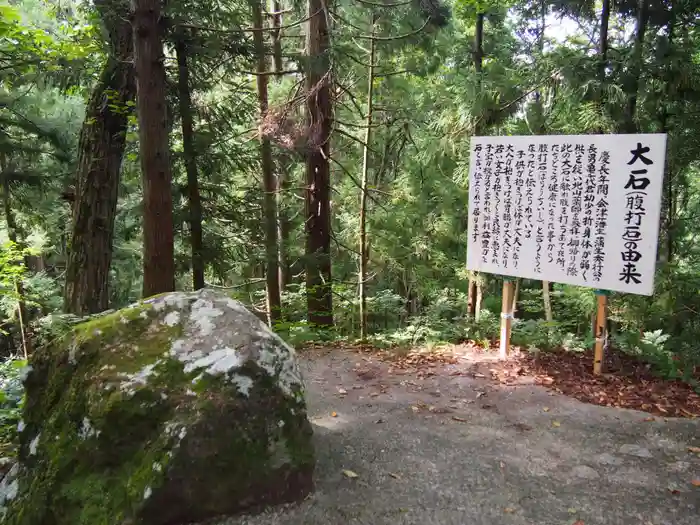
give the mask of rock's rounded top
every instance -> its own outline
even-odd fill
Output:
[[[251,378],[237,371],[247,363],[253,363],[266,372],[286,395],[303,396],[302,377],[297,364],[294,350],[241,303],[215,290],[203,289],[193,292],[171,292],[152,297],[121,310],[97,318],[81,325],[76,329],[72,346],[76,349],[95,338],[114,348],[103,356],[101,370],[105,379],[109,382],[119,379],[118,388],[123,391],[132,391],[143,385],[171,358],[183,363],[185,375],[193,375],[192,382],[194,386],[205,376],[223,376],[236,385],[242,394],[247,395],[252,385]]]
[[[202,289],[194,292],[173,292],[149,298],[143,302],[159,312],[158,321],[169,327],[180,326],[182,330],[181,336],[174,340],[169,354],[185,364],[185,372],[197,370],[212,375],[228,374],[239,368],[246,362],[252,360],[272,377],[276,377],[280,388],[289,395],[302,389],[302,378],[296,362],[294,350],[241,303],[213,290]],[[245,382],[238,387],[245,392]]]

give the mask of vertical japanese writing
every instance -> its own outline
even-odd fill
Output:
[[[481,248],[481,258],[483,263],[487,263],[490,250],[491,230],[491,203],[493,171],[494,146],[490,144],[486,144],[486,161],[483,170],[483,205],[482,222],[483,226]]]
[[[575,159],[571,171],[572,176],[571,189],[571,214],[569,226],[569,236],[566,272],[568,276],[578,277],[579,267],[579,256],[581,253],[581,213],[583,209],[583,188],[584,184],[583,173],[583,163],[585,150],[583,144],[575,144],[573,154]]]
[[[593,247],[592,238],[593,222],[596,193],[596,173],[597,149],[594,144],[589,144],[587,152],[587,156],[586,173],[584,186],[583,207],[581,246],[582,252],[580,262],[581,275],[585,282],[588,280],[592,259],[592,251]]]
[[[473,219],[471,236],[474,244],[480,239],[481,232],[480,231],[479,221],[481,210],[481,183],[483,175],[482,172],[482,148],[481,144],[476,144],[474,149],[473,160],[475,166],[473,179],[470,188],[472,199],[472,215]]]
[[[557,178],[559,171],[559,159],[560,145],[554,143],[551,147],[551,170],[548,188],[548,205],[547,210],[548,214],[547,233],[547,262],[551,265],[554,261],[556,233],[555,231],[556,225],[556,208],[559,192],[559,183]],[[544,169],[547,168],[545,164]]]
[[[512,217],[513,173],[514,147],[509,143],[505,148],[504,177],[503,210],[502,235],[503,239],[502,264],[504,268],[508,268],[509,260],[513,246]]]
[[[610,155],[609,151],[603,150],[600,155],[600,162],[597,181],[596,192],[596,210],[594,226],[594,233],[593,280],[597,282],[601,280],[603,273],[603,266],[606,254],[605,249],[605,238],[607,230],[609,211],[609,203],[608,199],[609,189],[609,175]]]
[[[633,283],[642,284],[642,275],[637,266],[642,257],[638,246],[643,240],[641,227],[646,211],[644,207],[644,200],[647,195],[646,189],[651,182],[647,175],[648,171],[645,166],[654,165],[652,161],[644,155],[650,152],[650,147],[643,147],[641,143],[637,143],[637,148],[630,150],[631,159],[627,164],[631,166],[628,179],[624,188],[626,192],[626,210],[624,219],[625,227],[622,237],[625,250],[621,252],[623,267],[619,280],[627,284]]]
[[[505,170],[505,165],[503,156],[505,147],[501,144],[497,144],[495,148],[495,166],[493,182],[493,190],[492,197],[494,202],[491,232],[491,257],[490,262],[494,265],[499,265],[499,253],[501,249],[502,241],[501,236],[502,232],[501,223],[502,180]]]
[[[542,274],[542,246],[545,239],[544,235],[545,221],[544,207],[547,167],[547,151],[548,149],[546,144],[540,144],[538,150],[537,159],[538,167],[539,193],[537,199],[537,221],[535,241],[536,243],[535,268],[535,273]],[[528,145],[528,151],[534,154],[536,146],[533,144]]]
[[[525,192],[526,190],[526,202],[525,213],[524,211],[526,225],[525,232],[525,239],[531,239],[534,226],[533,220],[534,218],[534,210],[533,205],[535,194],[535,189],[537,185],[535,170],[535,146],[530,144],[527,149],[527,163],[526,167],[527,171]]]
[[[520,258],[520,252],[522,248],[523,224],[525,216],[523,208],[523,188],[525,183],[525,179],[524,175],[525,171],[525,154],[524,150],[520,149],[515,154],[516,159],[515,166],[515,196],[513,216],[514,220],[513,253],[512,257],[514,267],[518,269]]]
[[[573,148],[571,144],[563,144],[561,148],[561,167],[559,181],[560,194],[559,199],[560,210],[558,219],[559,227],[559,231],[556,261],[558,267],[564,270],[566,263],[566,248],[570,214],[570,204],[569,200],[571,185],[572,159]]]

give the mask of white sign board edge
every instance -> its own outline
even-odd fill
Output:
[[[662,133],[590,135],[570,135],[482,136],[472,137],[470,151],[469,186],[469,207],[467,261],[468,270],[529,279],[533,279],[648,296],[653,294],[665,163],[667,135]],[[530,144],[545,144],[549,149],[553,145],[573,144],[594,145],[598,151],[597,165],[601,151],[609,151],[609,216],[606,235],[606,249],[602,275],[599,281],[568,275],[560,268],[548,263],[542,265],[542,270],[539,274],[531,262],[534,243],[521,248],[522,257],[518,268],[507,267],[489,262],[484,263],[480,255],[480,238],[475,243],[471,233],[474,227],[475,217],[473,213],[474,202],[472,189],[476,170],[475,159],[475,148],[478,143],[484,148],[490,145],[513,145],[515,150],[526,150]],[[625,228],[626,198],[624,187],[629,179],[631,170],[645,168],[649,171],[646,175],[651,181],[644,202],[646,214],[643,219],[643,240],[638,244],[642,259],[637,266],[644,279],[640,283],[625,283],[619,280],[623,267],[621,252],[624,248],[623,232]],[[652,167],[636,164],[632,167],[627,164],[632,158],[631,151],[636,148],[638,142],[651,149],[646,156],[653,161]],[[551,179],[551,169],[547,169],[547,180]],[[539,180],[535,192],[539,193]],[[557,214],[562,209],[558,205]],[[548,204],[545,198],[545,209]]]

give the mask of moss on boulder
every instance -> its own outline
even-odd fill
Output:
[[[0,487],[3,522],[9,525],[170,525],[188,523],[302,498],[311,491],[314,462],[311,427],[307,418],[302,381],[293,350],[240,303],[210,290],[165,294],[78,325],[65,339],[34,354],[25,384],[27,395],[22,426],[19,462]]]

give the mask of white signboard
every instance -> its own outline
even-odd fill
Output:
[[[585,135],[473,137],[471,145],[467,268],[471,270],[651,296],[653,289],[666,144],[666,134],[639,134],[635,135]]]

